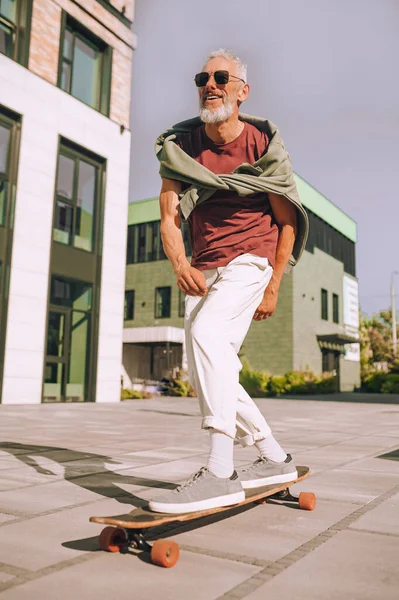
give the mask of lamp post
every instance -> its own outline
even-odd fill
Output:
[[[399,274],[398,271],[393,271],[391,274],[391,300],[392,322],[392,331],[393,353],[396,358],[397,347],[397,343],[396,320],[396,315],[395,298],[394,275]]]

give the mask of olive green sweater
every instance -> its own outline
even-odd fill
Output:
[[[297,212],[297,231],[293,251],[286,272],[297,263],[301,256],[307,240],[309,226],[307,214],[300,201],[294,179],[290,158],[276,126],[267,120],[247,115],[240,114],[239,118],[243,121],[247,122],[266,134],[269,140],[269,145],[266,153],[253,164],[244,163],[238,166],[232,174],[215,174],[205,167],[197,162],[181,149],[174,141],[179,134],[186,133],[200,126],[203,122],[198,117],[178,123],[157,138],[155,149],[157,157],[160,162],[160,174],[162,178],[176,180],[189,184],[188,189],[181,193],[179,207],[181,216],[185,221],[196,205],[209,199],[218,190],[230,190],[243,197],[262,192],[273,192],[283,196],[295,205]]]

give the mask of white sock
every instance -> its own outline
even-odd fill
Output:
[[[272,434],[254,444],[260,453],[260,455],[272,460],[276,462],[284,462],[287,457],[287,455],[275,439]]]
[[[208,462],[208,470],[218,477],[223,478],[227,478],[231,476],[234,470],[233,455],[233,450],[234,440],[225,434],[210,428],[210,435],[211,447]]]

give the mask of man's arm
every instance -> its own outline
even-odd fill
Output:
[[[258,321],[270,317],[275,312],[281,280],[290,257],[292,253],[296,235],[297,218],[295,206],[288,200],[284,197],[273,193],[269,193],[269,199],[274,216],[279,228],[279,234],[276,252],[275,266],[272,277],[265,291],[263,299],[256,311],[253,318]]]
[[[178,212],[179,199],[178,195],[181,189],[181,183],[177,181],[166,179],[162,179],[162,186],[159,199],[160,203],[161,223],[160,231],[164,250],[168,258],[171,262],[176,275],[178,287],[186,294],[192,296],[203,296],[207,291],[205,277],[203,273],[191,266],[187,259],[181,229],[181,218]]]

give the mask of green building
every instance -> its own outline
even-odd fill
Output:
[[[299,176],[295,175],[300,196],[309,216],[310,232],[306,248],[300,261],[290,274],[283,277],[277,310],[272,319],[252,323],[241,351],[254,368],[265,370],[273,374],[283,374],[289,371],[309,368],[317,372],[335,372],[337,390],[350,391],[360,384],[360,359],[358,339],[359,313],[355,257],[356,235],[356,223],[347,215]],[[123,342],[123,384],[129,388],[139,381],[154,383],[180,367],[186,368],[184,341],[184,295],[177,286],[174,271],[163,250],[160,234],[160,214],[158,198],[152,198],[129,204],[126,282]],[[188,226],[183,222],[182,231],[187,257],[192,256]]]

